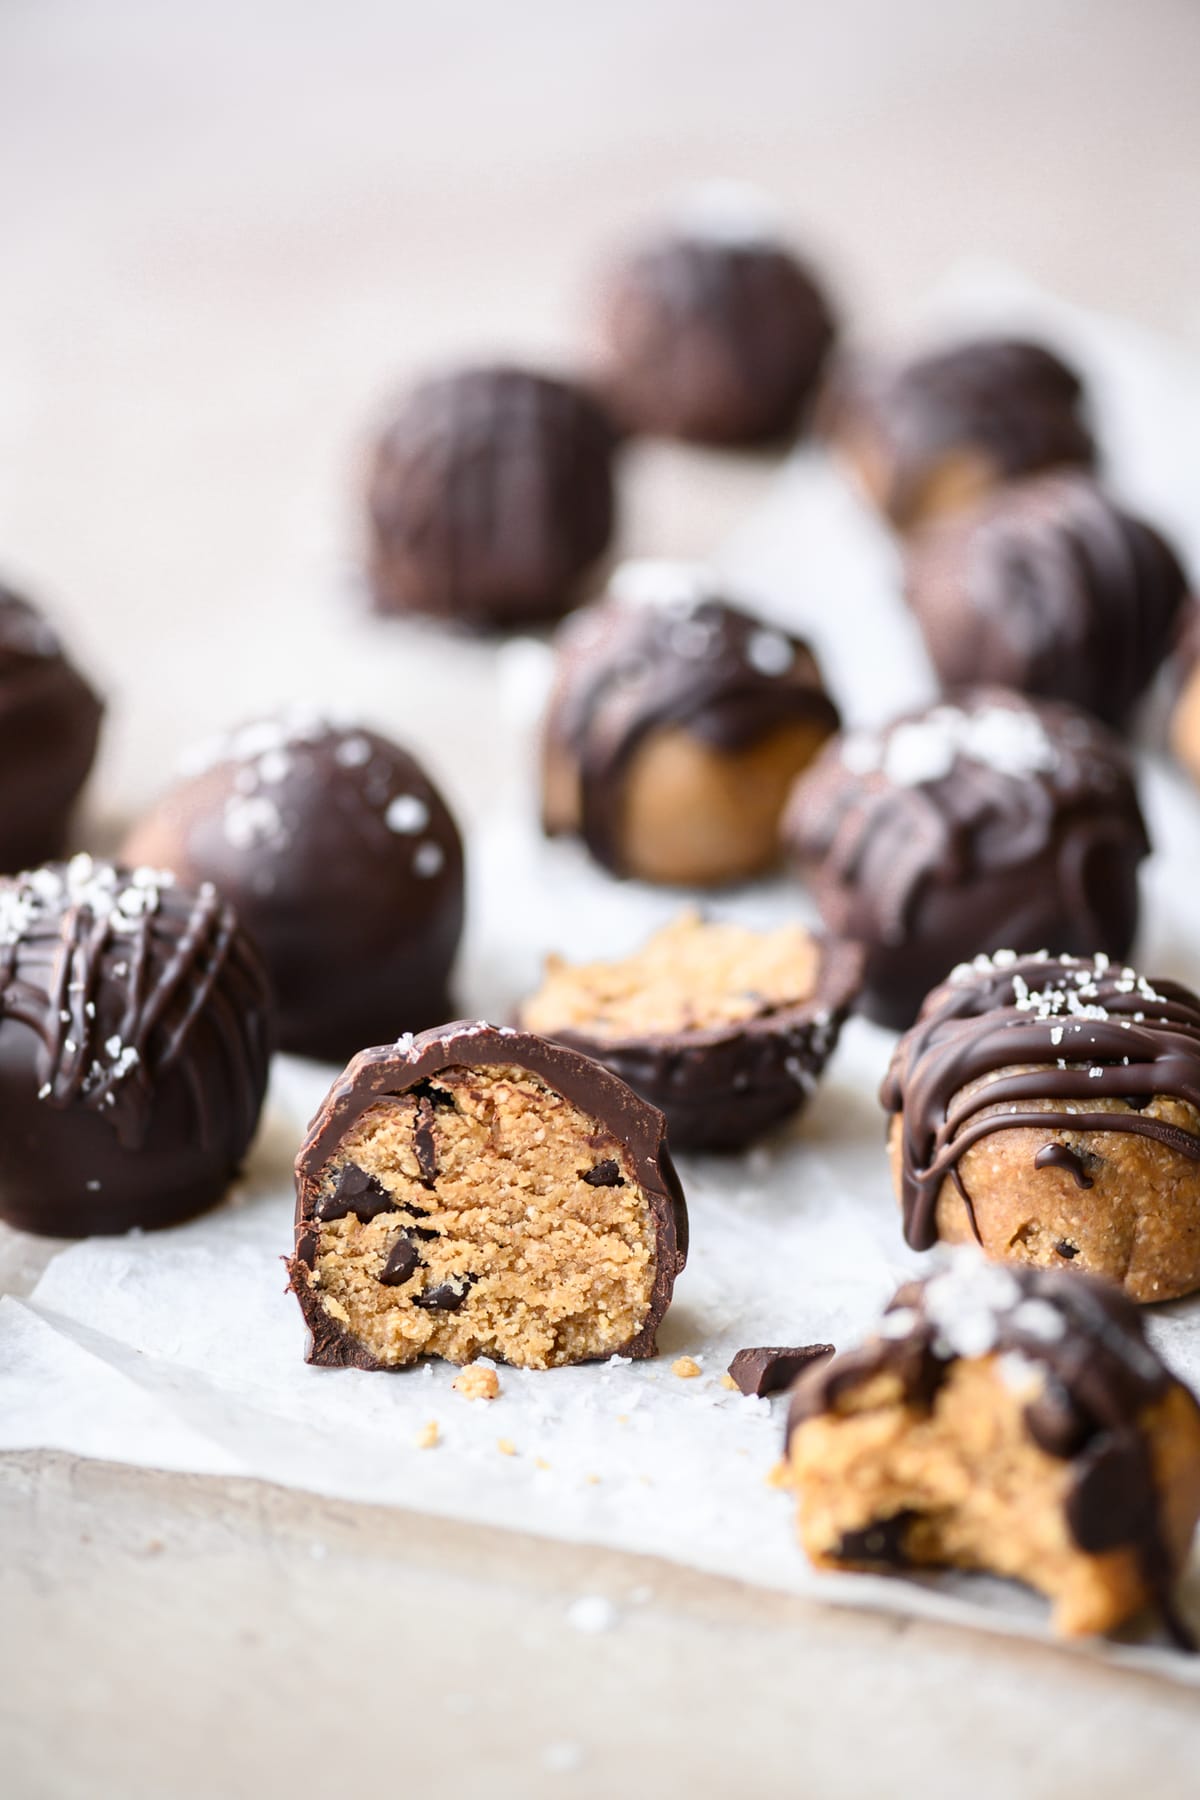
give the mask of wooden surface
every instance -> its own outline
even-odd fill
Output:
[[[964,255],[1003,259],[1063,293],[1200,343],[1199,10],[1190,0],[909,0],[712,4],[710,0],[289,4],[6,0],[0,18],[0,564],[46,596],[108,688],[114,709],[91,818],[100,838],[157,785],[176,741],[287,693],[314,585],[337,585],[353,552],[350,472],[363,423],[393,381],[432,358],[496,348],[567,360],[575,350],[592,258],[643,207],[695,177],[729,173],[765,184],[830,271],[858,330],[901,334],[930,287]],[[235,1483],[188,1480],[28,1453],[0,1461],[0,1791],[12,1799],[366,1793],[423,1782],[463,1795],[956,1795],[1192,1794],[1200,1742],[1195,1697],[1058,1654],[821,1609],[658,1565]],[[632,467],[627,549],[703,554],[762,493],[771,465],[650,448]],[[0,1281],[22,1292],[36,1275],[40,1248],[9,1235],[0,1242]],[[618,1623],[594,1637],[570,1629],[565,1608],[588,1592],[612,1599]],[[251,612],[279,637],[280,658],[239,656],[239,624]],[[420,750],[434,734],[415,707],[407,736]]]

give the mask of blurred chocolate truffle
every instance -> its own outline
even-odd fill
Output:
[[[973,502],[1006,480],[1064,465],[1091,468],[1096,449],[1087,420],[1083,385],[1077,373],[1043,345],[1015,339],[981,337],[898,364],[877,363],[848,367],[833,384],[823,408],[823,430],[854,471],[871,501],[902,531]]]
[[[189,774],[138,822],[125,845],[125,856],[169,866],[186,882],[211,881],[234,905],[265,959],[278,1004],[280,1047],[295,1053],[338,1061],[359,1048],[426,1027],[448,1016],[447,984],[463,923],[463,851],[457,827],[443,799],[414,758],[380,735],[297,708],[280,717],[246,725],[200,750]]]
[[[978,505],[919,532],[908,558],[907,593],[936,671],[947,690],[981,680],[1077,704],[1113,726],[1123,726],[1171,649],[1187,589],[1184,573],[1172,549],[1154,528],[1116,506],[1087,476],[1066,472],[1038,476],[1004,487]]]
[[[43,866],[0,883],[0,1217],[20,1228],[52,1236],[110,1233],[172,1224],[216,1204],[235,1175],[255,1130],[265,1089],[270,1046],[269,990],[261,963],[230,908],[210,886],[186,889],[158,870],[123,867],[78,854],[68,862]]]
[[[32,605],[0,583],[0,870],[14,872],[51,858],[63,849],[74,804],[92,766],[104,707],[92,688],[66,657],[55,631]]]
[[[779,818],[790,784],[838,725],[838,715],[808,645],[727,602],[715,574],[685,564],[628,563],[616,572],[608,596],[563,627],[543,737],[543,823],[547,834],[579,834],[595,859],[616,874],[662,883],[712,885],[745,879],[777,860]]]
[[[795,430],[812,395],[836,331],[829,303],[810,270],[780,241],[770,210],[755,191],[730,182],[703,186],[673,224],[631,247],[602,281],[599,325],[602,387],[615,415],[628,430],[709,444],[735,446],[769,442]]]
[[[788,803],[783,833],[832,933],[862,941],[868,953],[862,1010],[882,1024],[904,1029],[911,1023],[925,994],[956,965],[1008,946],[1124,957],[1134,937],[1138,916],[1138,868],[1149,847],[1129,759],[1121,743],[1091,717],[1064,704],[1027,699],[1002,689],[979,688],[933,708],[902,717],[880,732],[854,732],[835,740],[797,784]]]
[[[370,581],[375,607],[383,613],[423,613],[476,628],[504,628],[560,618],[579,600],[581,581],[607,549],[614,527],[614,426],[593,399],[577,385],[515,367],[481,365],[426,379],[408,394],[378,439],[369,475]]]

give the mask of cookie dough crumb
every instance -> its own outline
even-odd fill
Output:
[[[509,1438],[498,1438],[496,1442],[496,1448],[501,1454],[511,1457],[516,1455],[517,1453],[515,1444]]]
[[[720,1385],[725,1389],[736,1392],[740,1391],[738,1384],[730,1374],[726,1373],[721,1378]]]
[[[680,1379],[691,1379],[700,1376],[702,1372],[700,1366],[696,1360],[689,1356],[681,1356],[671,1366],[671,1373]]]
[[[452,1381],[452,1388],[469,1400],[481,1399],[487,1401],[495,1399],[500,1394],[500,1386],[496,1371],[482,1364],[471,1364],[462,1369]]]
[[[543,1471],[549,1471],[552,1465],[545,1459],[540,1456],[534,1459],[534,1464],[536,1470]]]
[[[788,1489],[791,1485],[791,1473],[787,1462],[781,1459],[775,1463],[765,1478],[765,1484],[769,1487],[775,1489]]]
[[[436,1420],[429,1420],[418,1434],[415,1440],[415,1446],[420,1449],[428,1449],[436,1447],[440,1441],[440,1433],[439,1426]]]

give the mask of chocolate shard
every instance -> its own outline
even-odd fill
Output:
[[[476,1278],[467,1275],[436,1286],[414,1297],[413,1305],[425,1310],[447,1312],[458,1312],[466,1301]],[[459,1279],[462,1283],[461,1288],[455,1284]]]
[[[782,1391],[787,1388],[801,1371],[822,1361],[834,1354],[834,1345],[817,1343],[805,1346],[781,1347],[750,1347],[737,1351],[729,1366],[728,1373],[744,1395],[760,1397]]]
[[[400,1286],[410,1278],[421,1264],[419,1254],[406,1233],[402,1232],[390,1253],[379,1277],[380,1284],[387,1286]]]
[[[581,1178],[587,1185],[595,1187],[623,1186],[624,1182],[617,1161],[611,1158],[600,1160],[591,1170],[581,1171]]]
[[[417,1100],[413,1145],[422,1180],[431,1186],[434,1182],[438,1172],[436,1139],[434,1128],[434,1104],[427,1095],[420,1095]]]
[[[314,1209],[314,1217],[325,1224],[339,1220],[352,1213],[364,1224],[383,1213],[396,1209],[396,1202],[379,1181],[357,1165],[347,1163],[340,1172],[334,1190],[320,1199]]]

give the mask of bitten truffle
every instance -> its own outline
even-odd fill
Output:
[[[1120,509],[1085,475],[1058,473],[1019,482],[917,535],[908,559],[907,593],[935,669],[946,690],[983,680],[1078,705],[1115,727],[1123,726],[1172,647],[1187,589],[1185,575],[1173,550],[1153,528]]]
[[[414,758],[379,734],[298,707],[279,717],[248,724],[200,748],[192,760],[192,771],[136,824],[124,848],[125,857],[169,867],[185,882],[211,881],[232,903],[263,954],[277,999],[281,1048],[338,1062],[367,1043],[434,1023],[448,1012],[447,986],[463,923],[463,851],[457,827],[442,797]]]
[[[309,1361],[334,1366],[397,1370],[428,1354],[464,1365],[483,1355],[530,1369],[613,1356],[650,1357],[688,1246],[684,1199],[666,1147],[663,1118],[609,1072],[570,1050],[511,1029],[459,1022],[358,1055],[335,1084],[315,1119],[297,1160],[296,1242],[290,1280],[310,1330]]]
[[[957,969],[927,1000],[917,1023],[897,1046],[880,1098],[892,1117],[889,1144],[906,1239],[915,1248],[974,1239],[993,1257],[1101,1274],[1141,1302],[1174,1298],[1200,1287],[1200,1001],[1178,983],[1148,979],[1106,958],[997,955]]]
[[[602,388],[618,419],[633,431],[717,445],[750,445],[778,439],[796,428],[812,396],[836,332],[831,307],[812,272],[779,239],[759,196],[723,182],[701,190],[675,225],[633,246],[609,271],[602,285],[599,324]]]
[[[959,963],[1009,945],[1052,945],[1075,954],[1127,955],[1138,920],[1138,869],[1149,848],[1129,758],[1120,742],[1089,716],[1063,704],[1026,699],[1001,689],[980,688],[896,721],[880,733],[856,732],[836,740],[797,784],[788,804],[783,830],[831,933],[861,941],[868,951],[862,1009],[877,1022],[903,1029],[911,1023],[925,994]]]
[[[1001,1575],[1035,1587],[1051,1601],[1053,1630],[1066,1637],[1111,1631],[1151,1606],[1177,1645],[1192,1650],[1195,1640],[1173,1605],[1172,1587],[1186,1560],[1200,1508],[1200,1407],[1147,1343],[1140,1315],[1119,1292],[1086,1276],[1000,1268],[962,1249],[935,1276],[901,1288],[868,1342],[801,1376],[792,1394],[787,1442],[802,1544],[813,1562],[825,1567],[893,1571],[945,1565]]]
[[[370,584],[375,606],[383,613],[421,613],[471,627],[500,629],[559,618],[578,602],[584,578],[606,551],[614,528],[614,427],[599,406],[579,386],[517,368],[499,366],[464,369],[424,381],[408,395],[378,439],[369,475]]]
[[[557,664],[543,735],[543,824],[548,834],[579,834],[595,859],[615,874],[663,883],[718,885],[757,875],[778,860],[778,821],[790,783],[839,723],[809,646],[727,602],[715,575],[683,564],[630,563],[617,571],[607,598],[568,623],[559,636]]]
[[[54,630],[33,606],[0,583],[0,870],[13,873],[58,855],[64,847],[72,811],[94,760],[103,710],[101,700],[68,659]]]
[[[572,966],[556,956],[548,959],[544,984],[521,1008],[524,1025],[601,1061],[664,1113],[674,1148],[737,1149],[803,1109],[836,1043],[861,979],[862,953],[858,946],[816,938],[799,925],[758,932],[730,922],[706,921],[692,911],[656,933],[639,951],[621,960]]]
[[[270,1045],[269,998],[265,974],[232,909],[208,886],[191,891],[158,870],[124,868],[81,855],[0,882],[0,1217],[20,1228],[51,1236],[83,1236],[170,1225],[216,1204],[235,1175],[256,1128],[265,1089]]]
[[[823,429],[879,510],[901,531],[971,503],[1009,479],[1064,465],[1091,468],[1096,452],[1087,418],[1083,385],[1077,373],[1050,351],[1037,343],[991,337],[972,340],[898,364],[865,364],[845,370],[823,404]]]

